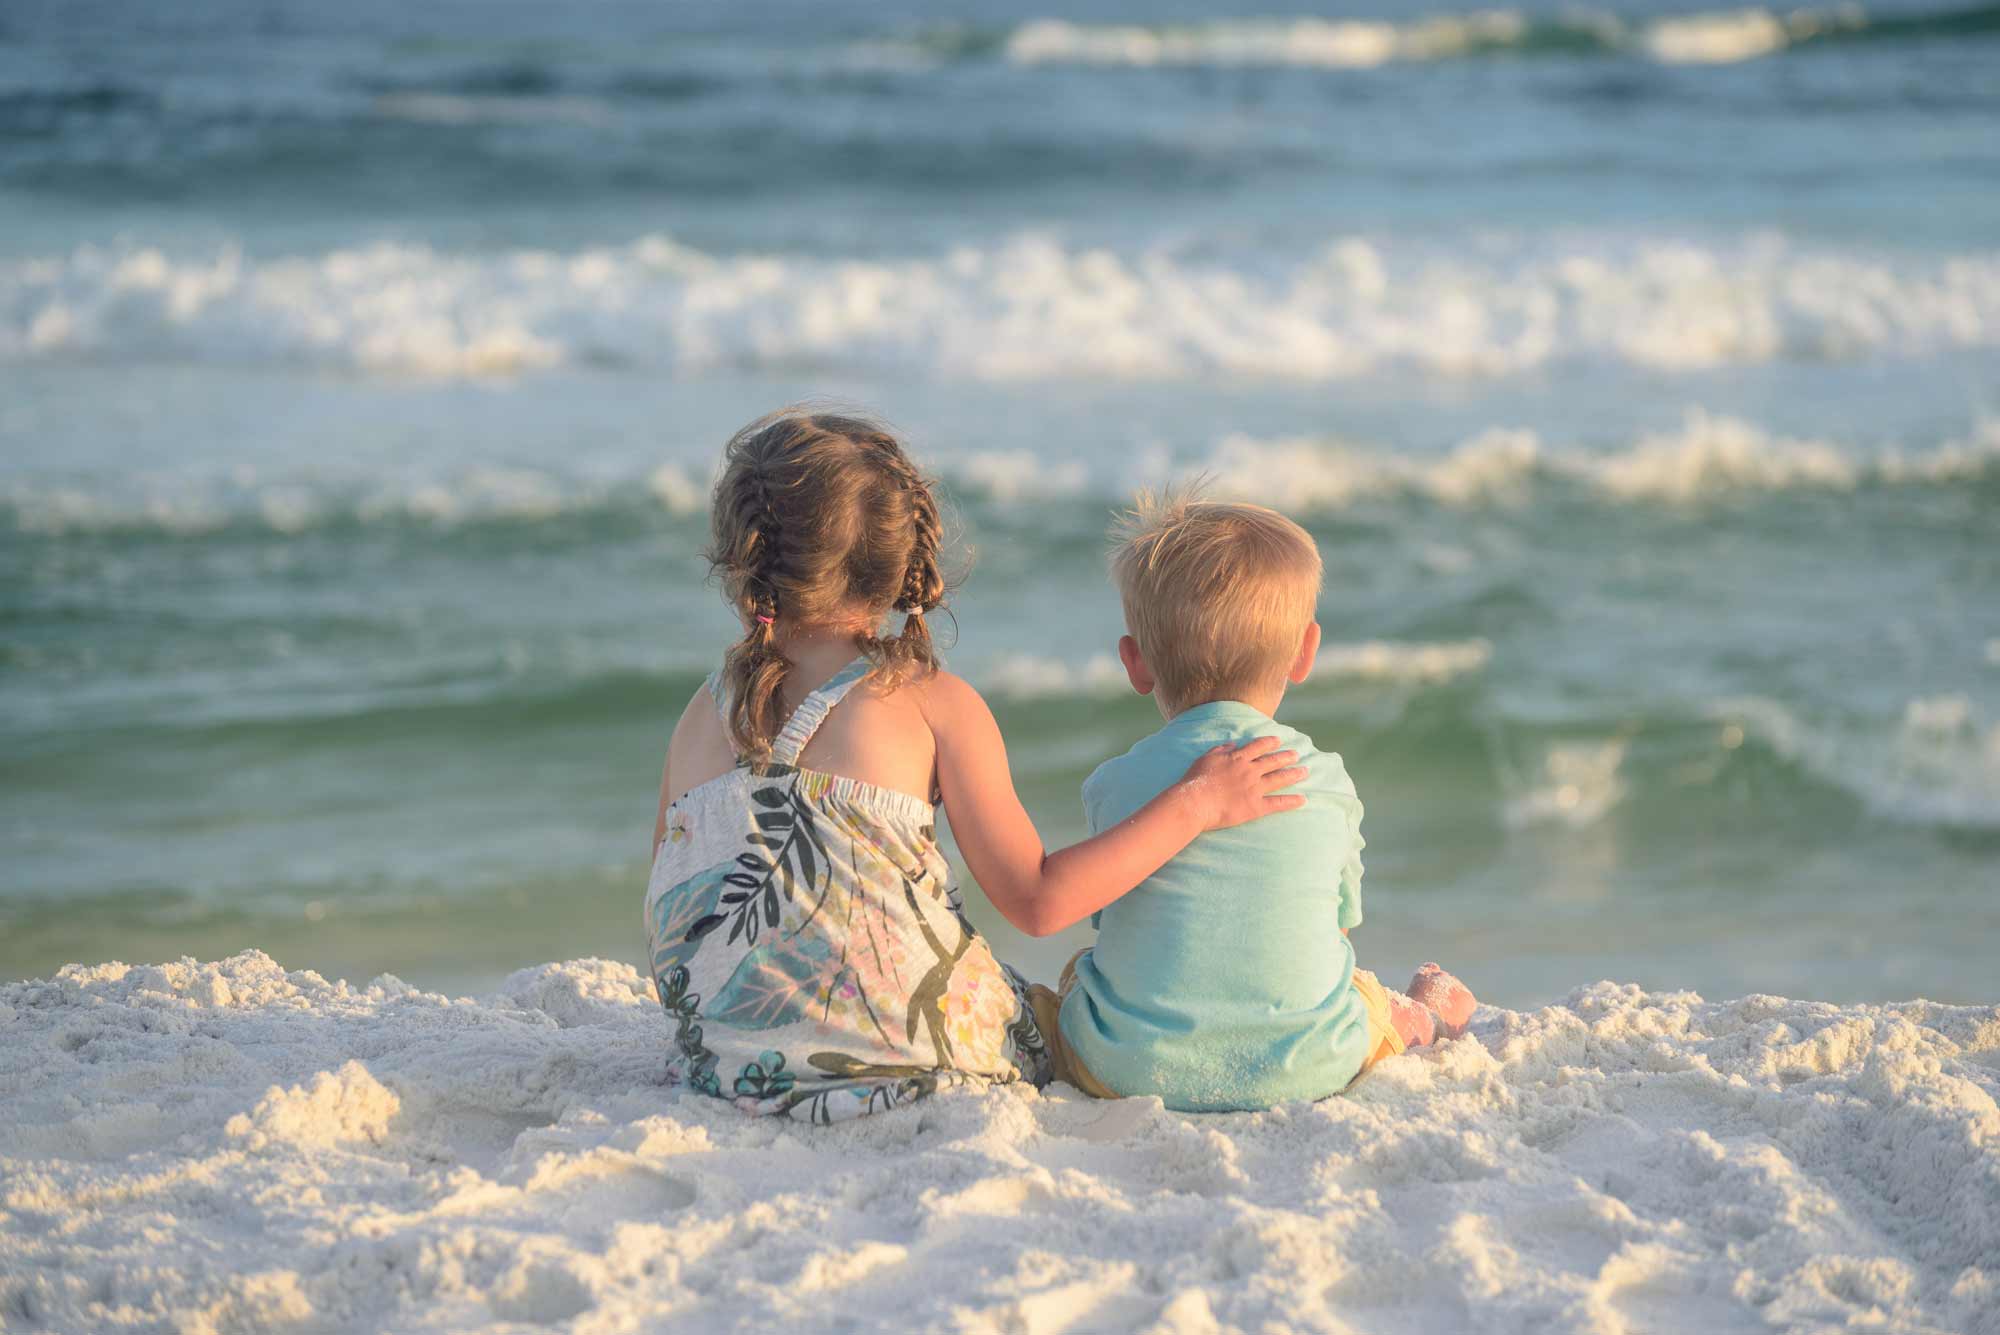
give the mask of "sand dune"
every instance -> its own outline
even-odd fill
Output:
[[[0,990],[0,1330],[250,1331],[768,1329],[1509,1331],[2000,1330],[2000,1008],[1823,1005],[1762,996],[1721,1003],[1599,982],[1539,1012],[1483,1011],[1467,1039],[1384,1065],[1347,1097],[1255,1115],[1181,1117],[1148,1100],[1093,1104],[1063,1088],[950,1093],[923,1107],[823,1130],[756,1121],[657,1084],[667,1034],[639,973],[601,960],[539,966],[479,1001],[423,993],[386,976],[363,989],[284,969],[254,951],[219,963],[82,967]]]

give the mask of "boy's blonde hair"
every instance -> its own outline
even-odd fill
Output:
[[[1171,713],[1211,700],[1278,685],[1286,675],[1315,616],[1323,565],[1314,541],[1298,524],[1266,506],[1203,501],[1197,485],[1159,493],[1143,492],[1114,525],[1111,570],[1122,599],[1127,625],[1155,679],[1157,695]]]

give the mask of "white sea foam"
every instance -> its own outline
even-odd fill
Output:
[[[978,673],[978,681],[985,690],[1007,698],[1026,699],[1072,696],[1114,696],[1131,689],[1124,670],[1115,657],[1108,654],[1096,654],[1080,663],[1067,662],[1059,658],[1026,654],[1008,654],[997,659]]]
[[[1139,489],[1199,475],[1215,496],[1255,500],[1298,515],[1339,511],[1364,502],[1410,497],[1459,508],[1529,505],[1549,486],[1581,487],[1606,503],[1688,505],[1756,492],[1847,491],[1865,487],[1949,486],[2000,474],[2000,419],[1979,423],[1966,437],[1921,450],[1894,447],[1871,453],[1827,441],[1779,437],[1741,420],[1693,409],[1678,430],[1648,434],[1623,449],[1597,452],[1545,446],[1533,431],[1494,427],[1435,458],[1398,455],[1333,438],[1227,436],[1205,453],[1179,459],[1158,451],[1107,452],[1096,471],[1079,458],[1046,459],[1030,451],[977,452],[935,461],[950,490],[1007,506],[1097,495],[1110,505]],[[326,481],[130,478],[95,489],[71,483],[0,482],[0,515],[20,531],[47,534],[140,528],[193,536],[241,524],[292,534],[334,522],[423,522],[443,527],[494,521],[534,521],[646,503],[682,517],[706,512],[708,481],[681,465],[662,464],[631,485],[521,468],[483,468],[436,479],[342,485]],[[1475,558],[1461,549],[1430,544],[1419,556],[1427,567],[1446,574],[1464,570]]]
[[[672,1034],[643,976],[624,963],[588,959],[521,970],[490,997],[448,999],[385,976],[355,988],[248,953],[215,963],[71,965],[54,978],[0,987],[0,1312],[37,1330],[517,1331],[525,1328],[833,1331],[871,1324],[978,1331],[1457,1330],[1993,1330],[2000,1248],[2000,1009],[1912,1003],[1838,1006],[1758,994],[1728,1003],[1601,982],[1535,1012],[1481,1008],[1467,1037],[1384,1061],[1343,1096],[1256,1113],[1190,1117],[1153,1099],[1093,1102],[1064,1087],[949,1091],[918,1106],[827,1129],[750,1119],[726,1103],[660,1086]]]
[[[945,463],[948,479],[954,484],[1003,503],[1074,496],[1088,489],[1090,474],[1084,461],[1075,457],[1052,459],[1029,450],[979,451]]]
[[[1728,64],[1763,57],[1816,38],[1867,27],[1867,12],[1857,3],[1822,10],[1800,9],[1782,14],[1759,8],[1659,18],[1636,30],[1636,45],[1653,59],[1672,64]]]
[[[1204,373],[1320,380],[1398,369],[1462,377],[1508,376],[1580,359],[1677,372],[1775,360],[1896,356],[2000,344],[2000,252],[1921,260],[1796,245],[1768,235],[1716,246],[1666,240],[1525,241],[1463,253],[1425,243],[1345,238],[1287,260],[1263,255],[1192,259],[1165,248],[1121,253],[1028,236],[917,258],[875,260],[703,254],[660,237],[582,252],[455,253],[388,243],[315,255],[253,259],[233,250],[206,256],[83,247],[68,255],[0,262],[0,360],[289,362],[409,376],[512,376],[566,364],[617,364],[693,374],[738,367],[833,368],[895,375],[1018,380],[1100,377],[1152,379]]]
[[[1461,641],[1419,642],[1372,641],[1324,644],[1315,662],[1315,676],[1329,680],[1389,681],[1411,683],[1439,683],[1484,671],[1492,657],[1492,645],[1481,638]]]
[[[1896,448],[1869,454],[1827,441],[1776,436],[1742,420],[1693,409],[1677,431],[1650,434],[1621,450],[1549,449],[1533,431],[1495,428],[1481,433],[1445,455],[1429,458],[1389,455],[1335,439],[1304,437],[1264,439],[1232,434],[1205,456],[1184,460],[1149,459],[1130,482],[1149,485],[1176,475],[1206,475],[1217,494],[1257,500],[1295,512],[1342,509],[1364,500],[1410,495],[1453,506],[1527,501],[1538,486],[1560,483],[1583,487],[1613,502],[1687,504],[1734,494],[1796,490],[1848,491],[1864,485],[1932,485],[1981,478],[2000,471],[2000,421],[1982,422],[1968,437],[1915,453]]]
[[[1366,68],[1394,62],[1435,60],[1462,55],[1474,49],[1511,46],[1529,29],[1527,20],[1512,11],[1486,11],[1457,16],[1438,16],[1409,23],[1308,18],[1228,21],[1189,27],[1095,26],[1054,19],[1033,20],[1012,32],[1005,46],[1006,56],[1015,62],[1145,66],[1170,65],[1240,65]]]
[[[1486,641],[1399,642],[1377,641],[1323,644],[1310,682],[1359,682],[1434,685],[1483,671],[1490,661],[1493,647]],[[1131,690],[1124,669],[1111,654],[1096,654],[1079,663],[1044,656],[1013,654],[1000,657],[977,674],[982,687],[1001,696],[1024,699],[1070,696],[1116,696]]]
[[[1185,25],[1084,24],[1058,19],[1036,19],[1013,30],[1004,47],[1007,58],[1017,63],[1147,67],[1164,66],[1367,68],[1391,63],[1436,61],[1536,45],[1591,45],[1671,64],[1723,64],[1763,57],[1827,34],[1866,27],[1867,15],[1858,4],[1780,14],[1758,7],[1665,17],[1636,23],[1609,13],[1575,10],[1556,18],[1532,18],[1514,10],[1487,10],[1404,21],[1302,18],[1236,19]]]
[[[452,477],[391,482],[345,483],[154,477],[121,480],[102,489],[19,480],[0,484],[0,510],[20,531],[43,534],[145,529],[191,537],[241,525],[294,534],[332,523],[414,522],[444,527],[499,521],[535,522],[631,504],[636,494],[671,514],[686,516],[707,512],[708,490],[684,468],[664,463],[632,487],[577,479],[530,468],[476,468]]]
[[[1642,40],[1646,52],[1662,62],[1707,64],[1734,63],[1770,54],[1791,44],[1787,23],[1766,9],[1747,10],[1660,19],[1645,29]]]
[[[1157,483],[1179,473],[1203,476],[1217,496],[1261,501],[1295,513],[1342,509],[1361,501],[1401,495],[1416,495],[1463,506],[1516,493],[1536,475],[1545,453],[1533,432],[1499,429],[1481,434],[1437,460],[1389,454],[1336,439],[1305,437],[1262,439],[1241,434],[1227,436],[1208,454],[1194,461],[1172,461],[1157,457],[1144,461],[1142,483]]]
[[[2000,719],[1988,719],[1966,695],[1950,693],[1911,699],[1896,724],[1872,728],[1828,725],[1804,719],[1785,705],[1762,696],[1724,702],[1714,712],[1818,778],[1849,793],[1878,817],[1915,824],[2000,830]]]
[[[1601,741],[1556,743],[1546,748],[1537,770],[1504,802],[1503,820],[1511,829],[1553,823],[1579,829],[1595,824],[1616,807],[1628,791],[1621,770],[1629,739],[1617,737]]]

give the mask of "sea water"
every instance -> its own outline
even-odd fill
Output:
[[[1023,797],[1052,845],[1080,834],[1080,778],[1159,723],[1114,664],[1120,612],[1103,573],[1106,520],[1137,488],[1191,476],[1297,516],[1325,553],[1324,654],[1281,713],[1345,757],[1367,805],[1366,962],[1391,977],[1436,956],[1497,1001],[1526,1005],[1600,975],[1715,993],[1991,1001],[2000,901],[2000,9],[1918,0],[1763,10],[1624,3],[1466,11],[1435,5],[949,4],[97,3],[27,3],[0,8],[0,974],[41,975],[69,960],[211,957],[256,944],[291,966],[470,987],[548,957],[642,957],[638,912],[660,763],[672,722],[736,631],[703,573],[704,500],[721,441],[746,418],[808,396],[871,407],[895,422],[952,499],[960,586],[939,633],[1000,716]],[[1029,944],[971,896],[1002,953],[1045,975],[1084,937]]]

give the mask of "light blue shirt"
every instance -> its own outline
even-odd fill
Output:
[[[1178,779],[1197,758],[1214,746],[1275,734],[1309,772],[1291,791],[1308,798],[1304,807],[1198,837],[1160,870],[1098,914],[1099,938],[1077,963],[1076,982],[1059,1013],[1063,1036],[1092,1075],[1121,1095],[1158,1094],[1169,1108],[1187,1111],[1239,1110],[1328,1096],[1346,1088],[1362,1066],[1368,1047],[1367,1007],[1352,985],[1355,956],[1341,930],[1361,923],[1361,804],[1338,754],[1319,751],[1309,737],[1238,701],[1218,701],[1194,707],[1091,774],[1082,791],[1093,834],[1123,821]]]

